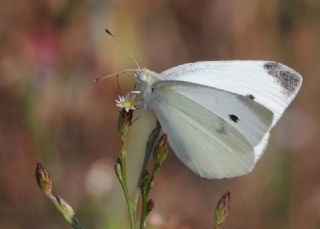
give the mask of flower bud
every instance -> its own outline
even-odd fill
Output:
[[[52,181],[48,173],[45,168],[42,164],[38,162],[36,166],[35,174],[37,182],[39,187],[42,191],[43,192],[47,195],[51,194],[52,188]]]
[[[132,123],[133,110],[125,111],[127,110],[123,108],[119,113],[118,125],[118,129],[120,132],[123,131],[128,131],[128,130]]]
[[[230,198],[230,193],[228,190],[220,199],[217,204],[215,214],[215,228],[219,228],[223,223],[225,220],[228,214],[230,206],[230,202],[231,196]]]
[[[118,121],[118,130],[120,134],[121,144],[121,145],[125,145],[126,135],[127,134],[132,123],[133,111],[133,110],[126,111],[126,109],[124,108],[120,111]]]
[[[120,182],[124,181],[123,180],[121,168],[122,166],[121,159],[119,158],[118,157],[114,165],[114,169],[117,177]]]
[[[147,214],[149,214],[152,210],[154,207],[154,203],[153,199],[149,199],[147,203]]]
[[[144,175],[143,173],[142,181],[140,187],[142,191],[142,193],[145,193],[149,187],[147,186],[149,186],[150,178],[148,170],[145,170]]]
[[[163,163],[165,160],[167,156],[167,135],[165,134],[163,134],[158,141],[154,149],[153,155],[155,164],[158,167],[160,167]]]
[[[68,223],[69,222],[71,225],[73,222],[73,218],[75,214],[75,213],[72,207],[63,199],[59,196],[56,196],[56,203],[55,201],[56,206],[58,209],[62,214]]]

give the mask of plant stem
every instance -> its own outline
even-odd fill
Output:
[[[148,181],[147,185],[145,189],[141,189],[142,199],[142,205],[140,223],[140,229],[145,229],[146,225],[146,219],[149,212],[148,211],[148,198],[151,190],[153,186],[155,177],[160,167],[156,165],[154,165],[151,175]]]
[[[147,201],[148,195],[142,195],[142,208],[141,212],[140,225],[140,229],[145,229],[146,225],[147,211]]]
[[[124,141],[122,142],[120,158],[121,160],[121,168],[122,180],[119,179],[123,192],[125,197],[129,215],[130,225],[131,229],[135,229],[136,225],[135,220],[135,210],[134,210],[132,201],[129,194],[127,182],[127,175],[126,168],[127,170],[126,161],[126,136],[127,138],[126,134],[124,137]]]
[[[72,227],[75,229],[84,229],[84,228],[80,223],[77,218],[74,217],[72,223]]]
[[[140,189],[144,176],[145,172],[147,169],[148,162],[152,153],[155,143],[159,136],[161,128],[160,123],[157,121],[155,129],[153,129],[153,130],[148,137],[148,140],[147,140],[145,152],[143,164],[141,169],[136,189],[132,198],[133,200],[133,205],[134,211],[136,211],[140,194]]]
[[[63,201],[64,204],[61,204],[61,200],[64,200],[59,197],[60,196],[55,196],[51,193],[48,193],[47,196],[52,202],[55,206],[60,212],[68,223],[75,229],[84,229],[80,222],[75,216],[73,210],[70,206],[64,205],[67,204],[67,203]],[[72,216],[68,215],[70,214],[71,211]],[[60,199],[60,203],[59,201]],[[69,213],[68,211],[69,209]]]

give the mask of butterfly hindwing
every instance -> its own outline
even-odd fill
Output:
[[[251,98],[210,87],[195,84],[187,82],[166,81],[164,82],[159,82],[156,86],[156,88],[168,87],[180,94],[204,107],[217,115],[244,135],[253,147],[258,144],[270,128],[273,121],[273,113],[268,109],[257,103]]]
[[[227,122],[211,111],[185,96],[178,93],[175,89],[168,87],[162,87],[154,89],[154,98],[150,104],[150,108],[154,110],[160,122],[163,129],[168,135],[170,145],[178,157],[190,168],[196,173],[203,177],[210,178],[219,178],[239,176],[248,173],[253,168],[255,159],[253,147],[241,133]]]

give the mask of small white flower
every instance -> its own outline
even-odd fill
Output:
[[[135,95],[131,93],[126,94],[128,95],[122,96],[121,95],[115,100],[117,108],[118,107],[123,108],[127,111],[125,112],[129,112],[129,110],[135,110],[136,108]]]

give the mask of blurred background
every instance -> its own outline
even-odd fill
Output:
[[[158,72],[183,63],[204,60],[261,59],[281,62],[297,70],[304,78],[303,85],[297,97],[273,131],[267,151],[257,164],[256,169],[247,176],[226,180],[205,180],[194,174],[180,162],[171,151],[157,178],[154,191],[151,195],[156,203],[149,222],[154,228],[201,228],[208,229],[213,227],[215,205],[220,196],[229,190],[231,194],[231,211],[223,228],[320,228],[320,155],[319,151],[320,97],[320,0],[249,0],[237,1],[199,0],[195,1],[173,0],[108,1],[104,0],[2,0],[0,11],[0,229],[41,228],[70,228],[45,196],[40,192],[35,181],[34,170],[36,162],[40,161],[46,166],[54,181],[54,192],[63,196],[75,209],[78,217],[85,227],[93,229],[128,228],[128,219],[123,197],[113,171],[113,165],[119,150],[117,127],[118,109],[113,101],[119,94],[116,79],[108,79],[97,84],[92,83],[94,78],[128,68],[135,68],[131,60],[103,30],[107,27],[129,48],[141,65]],[[144,115],[140,112],[130,135],[129,172],[131,186],[135,184],[138,170],[141,163],[145,140],[154,125],[153,114]],[[124,76],[119,79],[122,92],[129,91],[133,85],[132,78]]]

